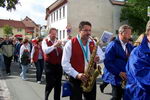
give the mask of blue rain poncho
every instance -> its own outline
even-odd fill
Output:
[[[141,45],[140,45],[133,50],[129,58],[129,60],[126,66],[127,80],[126,88],[125,89],[124,100],[150,100],[150,48],[148,46],[148,41],[147,37],[144,37],[143,41],[142,41]]]

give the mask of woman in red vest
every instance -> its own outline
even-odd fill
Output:
[[[40,85],[42,76],[44,65],[44,57],[41,45],[42,39],[43,38],[39,37],[35,40],[37,41],[34,41],[34,43],[31,53],[31,63],[34,63],[36,67],[36,75],[37,83],[39,83]]]

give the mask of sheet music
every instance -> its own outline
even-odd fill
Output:
[[[104,43],[106,43],[110,41],[113,36],[113,33],[106,31],[104,31],[101,37],[101,41]]]

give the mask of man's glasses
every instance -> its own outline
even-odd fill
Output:
[[[91,32],[91,30],[80,30],[86,32]]]

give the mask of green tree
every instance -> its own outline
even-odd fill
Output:
[[[122,9],[121,14],[120,21],[125,21],[127,20],[129,25],[133,27],[133,31],[139,35],[140,34],[145,32],[145,30],[146,24],[149,18],[148,19],[147,12],[147,7],[150,6],[150,0],[128,0],[128,1]]]
[[[20,3],[19,2],[19,0],[0,0],[0,7],[7,8],[5,9],[10,10],[14,9],[15,11],[16,7],[16,4]]]
[[[13,35],[12,28],[11,26],[7,25],[6,24],[3,28],[4,34],[7,35]]]

